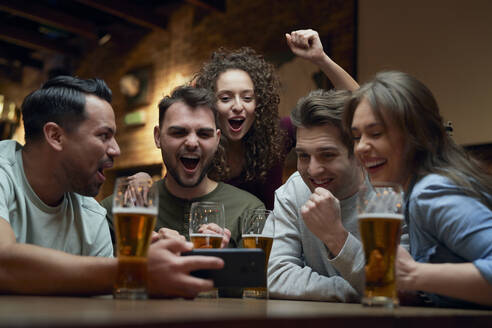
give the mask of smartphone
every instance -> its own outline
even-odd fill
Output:
[[[182,253],[183,256],[195,255],[208,256],[215,256],[223,259],[224,263],[224,267],[219,270],[199,270],[191,272],[191,275],[201,278],[208,279],[213,279],[215,288],[228,287],[236,287],[240,288],[249,287],[266,287],[265,255],[264,251],[260,249],[224,248],[226,249],[195,249],[189,252]]]

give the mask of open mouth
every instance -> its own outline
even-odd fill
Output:
[[[101,181],[105,181],[104,169],[103,167],[99,167],[97,171],[97,175],[98,177]]]
[[[228,121],[230,126],[233,131],[237,131],[241,129],[243,122],[244,124],[245,119],[241,118],[235,118],[233,119],[229,119]]]
[[[103,181],[106,179],[104,174],[104,170],[109,168],[113,167],[113,161],[110,157],[110,159],[105,160],[101,163],[99,165],[97,170],[97,174],[102,181]]]
[[[388,162],[385,160],[378,160],[376,161],[369,161],[365,162],[365,165],[366,169],[370,170],[374,170],[378,169]]]
[[[186,169],[191,171],[195,169],[197,166],[199,162],[199,158],[197,157],[184,157],[184,156],[180,158],[180,159],[182,163],[185,168]]]
[[[311,177],[311,183],[316,187],[323,187],[329,185],[334,179],[332,178],[322,179],[312,179]]]

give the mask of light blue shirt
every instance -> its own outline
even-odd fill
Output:
[[[435,174],[430,174],[418,181],[408,192],[406,199],[406,206],[405,219],[409,229],[410,245],[410,251],[414,259],[419,262],[430,263],[473,263],[485,279],[492,285],[492,210],[478,199],[466,195],[462,187],[458,187],[449,179],[443,176]],[[468,306],[472,304],[438,295],[429,295],[434,303],[439,306]],[[486,199],[492,200],[492,195],[485,194]]]
[[[0,141],[0,220],[6,220],[10,225],[15,235],[17,243],[33,244],[43,247],[55,249],[76,255],[112,257],[113,251],[108,225],[105,218],[106,210],[99,205],[92,197],[85,197],[71,192],[65,194],[61,203],[55,207],[49,206],[40,199],[31,187],[24,173],[22,158],[22,146],[12,140]]]

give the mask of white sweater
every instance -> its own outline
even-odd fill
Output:
[[[359,302],[364,286],[364,255],[358,232],[356,202],[357,194],[340,202],[342,222],[349,234],[347,239],[340,253],[332,259],[325,245],[308,229],[303,220],[300,212],[301,208],[311,195],[309,188],[303,181],[299,173],[295,172],[284,185],[275,191],[275,201],[273,213],[275,221],[275,237],[269,261],[268,272],[268,283],[271,298],[349,302]]]

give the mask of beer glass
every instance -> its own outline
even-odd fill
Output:
[[[247,209],[243,215],[242,230],[242,239],[244,248],[258,248],[263,249],[265,256],[265,281],[267,281],[266,277],[267,275],[268,262],[273,242],[275,231],[275,223],[273,219],[272,211],[261,209]],[[243,298],[259,298],[268,299],[268,291],[267,286],[260,286],[253,288],[243,288]],[[271,218],[266,225],[267,219],[271,214]]]
[[[195,202],[191,204],[189,230],[189,237],[195,248],[220,248],[222,242],[225,223],[225,217],[223,204],[216,202]]]
[[[114,297],[118,299],[147,299],[147,255],[152,233],[155,225],[158,211],[158,192],[151,179],[140,179],[131,181],[126,177],[116,179],[115,190],[113,196],[113,205],[112,210],[116,235],[117,247],[116,251],[118,260],[118,267],[116,280],[114,286]]]
[[[401,228],[403,220],[402,207],[403,192],[400,185],[389,183],[375,183],[372,188],[363,187],[359,192],[357,205],[359,229],[365,256],[365,289],[362,304],[366,306],[378,306],[392,308],[399,305],[395,277],[395,262],[397,250],[400,240]]]
[[[193,244],[194,248],[220,248],[223,238],[223,233],[225,225],[225,213],[223,204],[216,202],[195,202],[191,204],[189,224],[189,234],[190,240]],[[197,297],[206,298],[218,298],[218,291],[216,288],[206,292],[201,292]]]

